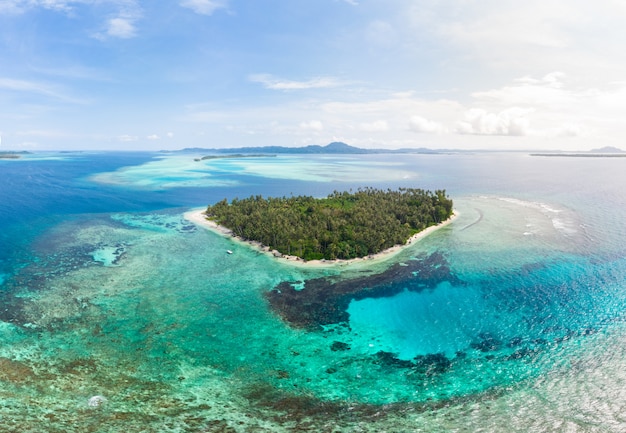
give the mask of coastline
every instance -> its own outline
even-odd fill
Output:
[[[264,253],[284,263],[291,265],[307,267],[331,267],[346,266],[362,262],[373,263],[382,262],[387,260],[394,256],[405,248],[422,239],[437,230],[448,225],[458,217],[459,213],[455,209],[451,217],[435,226],[431,226],[415,234],[409,238],[405,244],[401,245],[397,245],[375,254],[360,258],[356,258],[347,260],[342,259],[332,260],[314,260],[306,261],[296,256],[292,256],[284,255],[277,251],[269,248],[256,241],[248,241],[234,235],[230,229],[219,225],[212,221],[206,218],[205,208],[189,211],[184,214],[184,218],[189,221],[230,239],[254,248],[260,252]]]

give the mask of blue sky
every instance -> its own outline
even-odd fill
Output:
[[[299,146],[340,141],[366,148],[396,148],[413,147],[483,149],[554,149],[583,150],[604,146],[626,147],[626,57],[622,54],[626,36],[626,2],[615,0],[412,0],[0,0],[0,150],[70,150],[74,149],[139,150],[179,149],[184,147]]]

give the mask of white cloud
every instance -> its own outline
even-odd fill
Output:
[[[398,32],[391,23],[380,20],[375,20],[368,25],[365,32],[365,37],[368,42],[384,49],[392,47],[398,43]]]
[[[0,0],[0,13],[24,13],[30,10],[45,9],[65,13],[71,17],[78,10],[77,6],[84,6],[91,7],[97,10],[97,13],[101,13],[100,9],[105,8],[109,13],[105,12],[104,16],[115,16],[104,21],[104,31],[93,34],[93,37],[103,40],[107,37],[130,38],[136,36],[136,32],[135,23],[141,15],[141,10],[138,0]],[[111,15],[111,8],[114,12]]]
[[[134,25],[134,20],[130,18],[120,17],[116,17],[118,18],[113,18],[108,21],[106,33],[110,36],[115,37],[126,39],[136,36],[136,29]]]
[[[169,132],[165,135],[169,138],[173,138],[174,137],[174,133],[170,132]]]
[[[378,120],[371,122],[364,122],[359,124],[359,130],[366,132],[384,132],[389,130],[389,125],[387,121],[383,120]]]
[[[153,134],[146,137],[149,140],[159,140],[161,137],[160,136],[156,134]]]
[[[312,120],[308,122],[303,122],[299,125],[301,129],[307,130],[320,131],[324,129],[323,123],[321,121],[317,120]]]
[[[208,0],[185,0],[180,3],[181,6],[193,10],[196,14],[207,15],[211,15],[217,10],[226,7],[226,2],[222,1]]]
[[[586,134],[585,128],[578,124],[572,123],[563,125],[556,129],[552,135],[559,137],[577,137],[582,136]]]
[[[85,101],[74,98],[65,93],[57,86],[50,85],[42,82],[22,80],[9,78],[0,77],[0,89],[4,89],[16,92],[30,93],[42,95],[65,102],[81,104],[85,103]]]
[[[71,11],[71,3],[77,3],[77,0],[71,1],[73,0],[2,0],[0,3],[0,13],[9,13],[13,14],[25,12],[27,9],[40,7],[46,9],[65,12]]]
[[[0,13],[5,14],[17,14],[22,12],[22,6],[20,1],[2,1],[4,2],[0,2]]]
[[[118,137],[118,140],[122,142],[131,142],[138,141],[139,139],[139,137],[125,134]]]
[[[554,71],[545,75],[542,79],[536,79],[528,76],[515,80],[516,82],[531,85],[541,85],[549,87],[558,89],[563,87],[563,79],[566,78],[566,74],[562,72],[558,71]]]
[[[566,76],[559,72],[552,72],[540,79],[536,79],[528,76],[515,80],[512,85],[486,91],[475,92],[471,95],[483,104],[495,104],[509,106],[550,106],[554,108],[566,106],[576,102],[576,96],[570,89],[566,88],[563,78]]]
[[[517,107],[513,107],[497,113],[487,112],[486,110],[475,108],[468,110],[465,115],[465,120],[458,123],[455,131],[461,134],[480,135],[524,136],[529,134],[529,121],[526,116],[532,112],[532,110]]]
[[[623,135],[622,129],[623,119],[621,113],[626,112],[626,82],[604,83],[601,88],[581,86],[579,82],[570,79],[562,73],[554,72],[537,79],[529,76],[514,80],[511,85],[473,93],[472,105],[482,110],[468,110],[465,119],[457,124],[456,132],[470,134],[527,135],[549,137],[574,137],[585,136],[600,139],[616,138]],[[530,117],[532,117],[532,131],[530,127]]]
[[[7,78],[0,78],[0,88],[17,91],[22,91],[38,93],[53,96],[55,93],[50,87],[44,84],[36,82],[30,81]]]
[[[213,104],[198,104],[188,107],[189,111],[183,120],[203,123],[208,127],[238,139],[252,131],[258,136],[284,138],[283,143],[295,143],[319,137],[322,130],[325,137],[337,136],[352,144],[367,147],[407,147],[423,145],[423,139],[415,133],[427,133],[430,146],[439,147],[480,148],[495,145],[486,136],[506,137],[497,141],[499,145],[520,149],[536,148],[554,138],[557,147],[573,148],[586,145],[579,137],[593,138],[595,143],[615,145],[617,138],[626,134],[621,113],[626,112],[626,82],[606,84],[603,89],[583,87],[575,79],[558,72],[536,76],[530,75],[511,80],[500,87],[488,88],[469,94],[461,94],[458,99],[430,99],[419,93],[395,91],[382,98],[379,93],[360,93],[356,99],[351,92],[349,99],[340,97],[343,92],[333,92],[329,100],[318,94],[317,99],[296,98],[284,104],[234,108],[229,110],[217,109]],[[514,141],[505,138],[517,137]]]
[[[249,77],[249,81],[260,83],[266,88],[274,90],[298,90],[337,87],[343,84],[331,77],[319,77],[304,81],[298,81],[279,79],[267,74],[254,74]]]
[[[409,130],[420,133],[441,133],[445,131],[444,125],[417,115],[411,117],[409,121]]]
[[[509,0],[491,1],[425,0],[410,7],[409,17],[415,45],[422,43],[424,37],[435,38],[444,47],[451,47],[461,55],[450,56],[447,60],[456,67],[502,74],[539,73],[549,64],[552,68],[576,74],[589,82],[597,81],[599,70],[605,79],[616,79],[626,73],[626,65],[623,59],[623,43],[626,33],[623,23],[626,18],[626,3],[616,0],[599,0],[592,2],[585,0],[529,0],[522,2]]]
[[[77,9],[76,6],[94,6],[107,5],[123,13],[127,13],[130,11],[136,11],[139,9],[138,0],[0,0],[0,13],[23,13],[33,9],[44,9],[71,14]]]
[[[71,4],[74,3],[80,3],[79,1],[63,0],[41,0],[33,2],[33,3],[47,9],[53,10],[57,11],[68,12],[72,9]]]

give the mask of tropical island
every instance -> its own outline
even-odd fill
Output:
[[[206,160],[219,159],[228,159],[249,158],[258,158],[275,157],[276,155],[267,154],[261,153],[263,154],[247,154],[235,153],[237,154],[214,155],[209,155],[193,159],[197,162]]]
[[[23,151],[0,151],[0,159],[17,159],[21,158],[22,155],[28,154],[31,152]]]
[[[564,152],[562,151],[546,153],[531,153],[530,156],[557,157],[578,157],[593,158],[622,157],[626,157],[626,152],[618,148],[610,146],[606,146],[598,149],[593,149],[589,151],[573,152]]]
[[[211,222],[229,230],[231,234],[245,241],[257,243],[267,249],[276,251],[280,255],[294,256],[304,260],[345,260],[365,257],[379,253],[398,245],[404,245],[415,235],[450,218],[453,214],[453,201],[447,197],[445,190],[428,191],[411,188],[401,188],[397,190],[366,188],[351,192],[334,192],[326,198],[317,199],[309,196],[296,196],[276,198],[264,198],[259,195],[243,199],[233,199],[230,203],[225,199],[213,205],[208,206],[204,215]]]

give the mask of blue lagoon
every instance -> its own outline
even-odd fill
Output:
[[[542,158],[516,153],[491,153],[432,155],[313,155],[195,160],[202,155],[157,153],[53,153],[0,161],[0,340],[0,431],[194,432],[199,431],[273,432],[488,431],[543,431],[602,432],[626,430],[626,324],[626,223],[626,172],[623,158]],[[307,195],[322,197],[334,191],[367,186],[382,188],[410,187],[446,190],[460,215],[451,223],[385,259],[332,266],[293,266],[198,226],[183,216],[190,210],[233,197]]]

